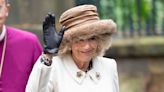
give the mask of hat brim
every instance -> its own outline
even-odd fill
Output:
[[[98,20],[94,22],[90,23],[88,23],[78,26],[71,28],[65,31],[63,40],[72,40],[74,38],[81,36],[86,36],[90,37],[88,36],[93,36],[105,34],[109,34],[109,36],[115,32],[116,32],[116,25],[111,19],[107,19],[105,20]]]

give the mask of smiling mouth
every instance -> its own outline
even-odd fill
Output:
[[[80,51],[85,54],[86,53],[87,54],[92,53],[92,50],[87,50],[89,51]]]

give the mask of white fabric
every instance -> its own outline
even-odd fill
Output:
[[[114,59],[105,58],[101,57],[98,57],[93,60],[93,66],[91,70],[90,70],[86,73],[77,68],[76,64],[73,61],[71,57],[72,56],[67,56],[62,59],[59,57],[57,56],[53,58],[53,62],[51,66],[47,66],[41,63],[39,58],[33,69],[29,78],[29,80],[26,87],[26,92],[119,92],[118,78],[117,67],[116,63]],[[81,73],[81,77],[77,76],[77,72],[79,72]],[[98,75],[99,77],[96,76]]]
[[[0,40],[1,42],[4,38],[6,33],[6,27],[7,26],[3,25],[2,32],[0,35]]]

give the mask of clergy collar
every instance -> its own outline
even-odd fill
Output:
[[[0,35],[0,42],[3,40],[6,34],[6,26],[4,24],[2,28],[2,33]]]
[[[77,83],[82,84],[83,80],[85,79],[88,74],[90,78],[94,83],[98,83],[98,82],[101,78],[101,76],[100,71],[98,71],[101,65],[100,66],[101,62],[99,62],[96,58],[92,60],[92,67],[89,71],[85,72],[79,69],[73,60],[71,56],[72,55],[67,55],[67,56],[63,58],[63,62],[66,69],[70,75],[71,77],[72,75],[72,77]]]

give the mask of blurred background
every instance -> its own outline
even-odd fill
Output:
[[[49,12],[55,13],[56,17],[57,30],[59,30],[60,26],[58,22],[59,16],[66,10],[74,6],[85,4],[93,4],[97,6],[99,15],[102,19],[110,18],[114,20],[118,25],[118,29],[117,33],[113,37],[113,44],[111,48],[107,51],[105,57],[108,57],[116,59],[118,66],[119,77],[120,85],[120,92],[164,92],[164,0],[10,0],[11,7],[9,16],[7,20],[8,25],[27,30],[36,34],[40,40],[43,45],[42,36],[42,22],[46,14]]]

